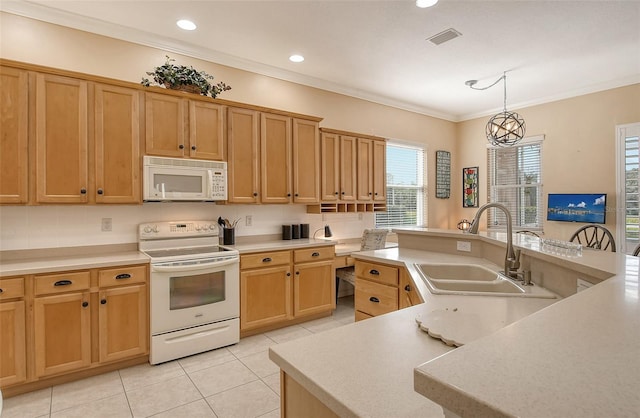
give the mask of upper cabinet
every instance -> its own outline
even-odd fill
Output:
[[[27,71],[8,67],[0,66],[0,127],[0,165],[2,172],[0,179],[0,203],[20,204],[28,202],[28,75]]]
[[[210,160],[225,160],[224,121],[224,106],[196,99],[188,99],[172,95],[146,92],[145,98],[146,154],[170,157],[185,157]]]
[[[247,109],[229,107],[228,112],[228,173],[229,203],[317,203],[319,199],[319,154],[320,150],[318,121],[266,112],[260,112]]]
[[[47,74],[36,74],[35,115],[36,161],[36,201],[40,203],[84,203],[88,201],[88,105],[87,98],[88,82],[76,79]]]
[[[373,141],[373,172],[372,176],[373,180],[373,200],[376,202],[381,202],[386,203],[386,141]]]

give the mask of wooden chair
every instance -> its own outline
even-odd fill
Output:
[[[533,236],[539,238],[541,237],[535,232],[527,230],[519,230],[521,231],[516,231],[516,233],[526,235]]]
[[[638,244],[635,248],[632,254],[634,256],[638,256],[640,253],[640,244]]]
[[[571,237],[570,242],[577,242],[588,248],[606,251],[616,252],[616,249],[614,237],[608,229],[602,226],[594,224],[589,224],[578,229]]]
[[[385,248],[386,242],[386,237],[389,231],[385,229],[364,229],[361,241],[360,251],[372,250]],[[355,268],[351,266],[336,269],[336,295],[337,295],[339,284],[339,280],[341,279],[355,286]]]

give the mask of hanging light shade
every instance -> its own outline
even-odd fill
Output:
[[[506,104],[506,71],[501,77],[492,84],[483,88],[474,87],[478,80],[469,80],[464,83],[473,89],[480,90],[485,90],[493,86],[503,79],[504,83],[504,103],[503,111],[493,116],[488,122],[485,129],[487,140],[494,146],[502,147],[515,145],[524,137],[526,130],[526,125],[524,120],[518,113],[507,111]]]

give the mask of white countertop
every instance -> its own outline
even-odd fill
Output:
[[[464,312],[476,313],[478,318],[484,318],[484,322],[479,322],[477,327],[487,334],[552,304],[556,300],[531,298],[475,297],[448,295],[431,295],[422,284],[422,292],[426,303],[287,343],[274,346],[270,349],[270,358],[286,372],[340,416],[395,417],[411,416],[442,417],[442,408],[414,391],[413,370],[417,365],[453,350],[439,340],[430,337],[418,328],[414,318],[420,315],[426,315],[433,310],[464,306]],[[414,274],[413,262],[468,262],[470,257],[396,248],[354,253],[355,258],[375,260],[393,264],[404,265]],[[501,268],[485,260],[475,258],[471,261],[499,270]]]

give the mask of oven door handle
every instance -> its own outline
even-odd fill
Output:
[[[235,264],[239,263],[239,259],[235,258],[233,259],[216,262],[206,263],[201,264],[181,265],[152,265],[151,267],[152,271],[159,272],[179,272],[199,270],[220,267],[228,265]]]

